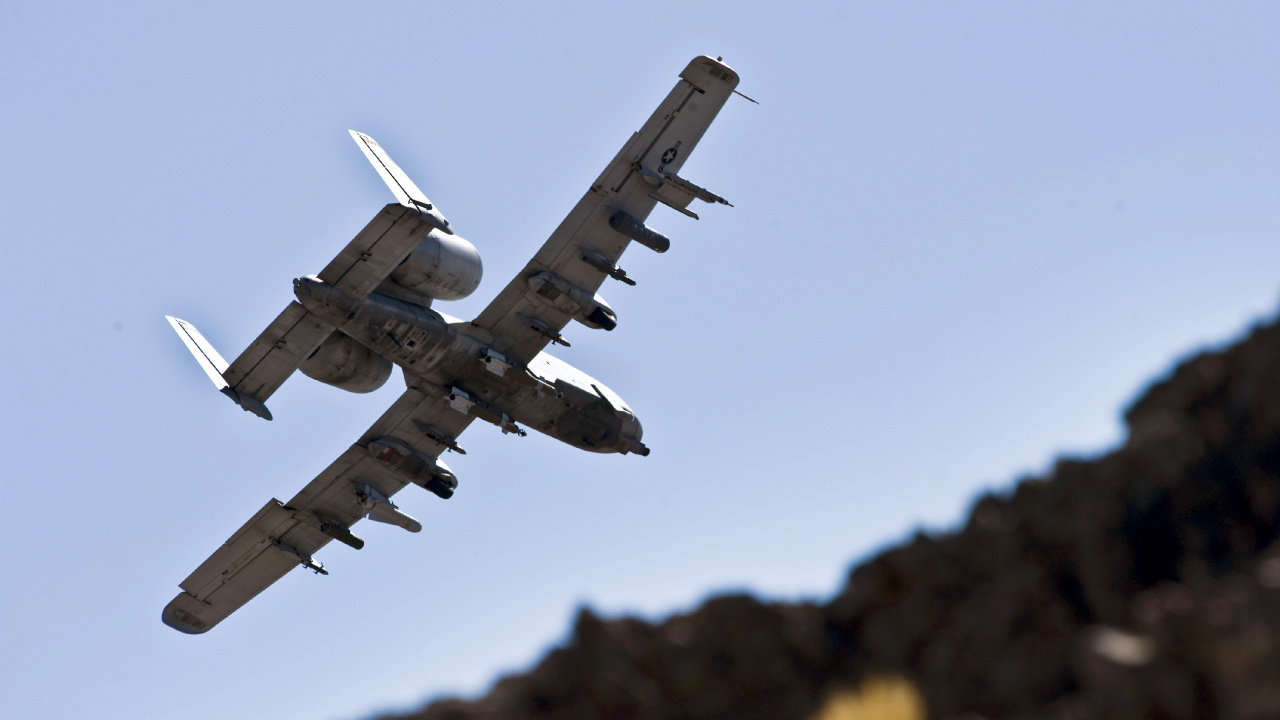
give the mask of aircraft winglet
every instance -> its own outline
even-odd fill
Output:
[[[374,139],[360,132],[348,130],[352,137],[401,205],[416,209],[423,218],[442,231],[448,234],[453,234],[450,224],[425,195],[389,156]]]

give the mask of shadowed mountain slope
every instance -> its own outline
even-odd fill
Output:
[[[507,676],[478,700],[439,700],[402,720],[632,719],[637,720],[799,720],[818,716],[827,701],[871,678],[896,677],[913,682],[933,718],[1280,718],[1280,371],[1280,326],[1258,326],[1234,346],[1193,356],[1148,390],[1127,412],[1128,439],[1120,448],[1094,459],[1063,459],[1045,477],[1025,478],[1008,491],[979,498],[960,530],[917,536],[853,568],[845,586],[826,605],[764,603],[743,594],[712,598],[696,610],[655,624],[631,618],[605,620],[583,609],[568,640],[526,673]]]

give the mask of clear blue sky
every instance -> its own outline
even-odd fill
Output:
[[[1120,410],[1179,355],[1235,337],[1280,301],[1280,4],[1257,3],[653,3],[633,4],[7,3],[0,7],[0,235],[5,253],[2,432],[7,541],[0,560],[0,717],[356,718],[449,692],[478,693],[500,672],[526,667],[563,635],[577,606],[656,617],[692,606],[713,591],[745,588],[774,598],[825,597],[836,589],[849,562],[923,527],[951,527],[978,492],[1047,468],[1059,453],[1095,453],[1121,440]],[[574,328],[560,356],[614,387],[641,415],[652,457],[590,456],[536,434],[514,439],[480,423],[465,434],[458,495],[447,503],[411,488],[397,499],[426,526],[420,535],[363,523],[364,551],[333,545],[320,553],[332,576],[294,572],[205,637],[180,636],[158,620],[180,581],[270,497],[289,498],[363,431],[398,394],[399,375],[373,396],[352,396],[297,375],[272,400],[272,424],[240,411],[214,391],[162,316],[190,319],[231,358],[291,299],[291,278],[319,270],[390,197],[345,131],[352,127],[375,136],[483,254],[487,277],[474,297],[440,309],[471,318],[526,261],[670,88],[687,60],[700,53],[723,55],[761,106],[731,100],[683,172],[737,205],[705,208],[698,223],[660,207],[650,221],[674,240],[665,256],[633,247],[622,263],[640,285],[604,287],[621,323],[612,334]]]

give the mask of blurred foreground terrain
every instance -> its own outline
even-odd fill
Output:
[[[861,718],[1055,718],[1079,720],[1161,718],[1280,718],[1280,325],[1259,326],[1234,346],[1191,357],[1146,392],[1125,414],[1129,435],[1122,447],[1095,459],[1062,459],[1046,477],[1025,478],[1008,491],[979,498],[960,530],[943,534],[922,534],[855,567],[841,591],[826,605],[765,603],[744,594],[712,598],[694,611],[655,624],[635,619],[604,620],[584,609],[564,646],[553,650],[527,673],[505,677],[479,700],[439,700],[402,720],[633,719],[738,719],[855,720]]]

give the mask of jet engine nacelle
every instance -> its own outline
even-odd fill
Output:
[[[393,363],[343,333],[335,330],[299,368],[305,375],[313,379],[353,393],[367,393],[378,389],[387,381],[392,371]]]
[[[456,235],[448,235],[433,229],[378,288],[378,292],[421,305],[428,305],[432,299],[450,301],[467,297],[477,288],[482,278],[482,264],[479,252],[471,243]]]

